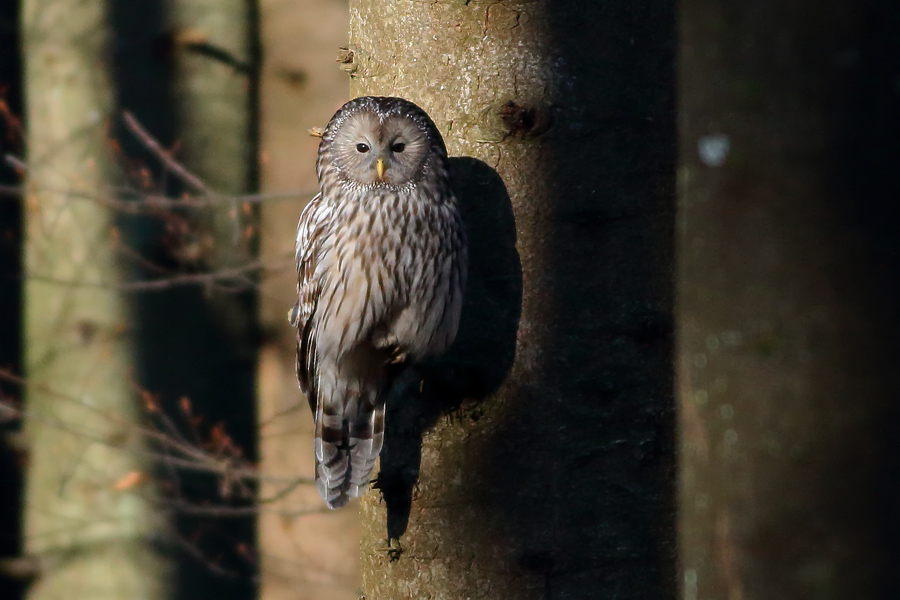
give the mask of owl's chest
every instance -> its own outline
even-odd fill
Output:
[[[440,214],[435,207],[403,197],[390,196],[364,202],[338,212],[329,260],[333,274],[343,278],[354,277],[357,273],[371,281],[389,282],[406,290],[415,287],[421,271],[440,244]]]

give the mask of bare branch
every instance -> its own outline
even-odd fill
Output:
[[[73,200],[91,201],[125,214],[155,214],[162,210],[190,208],[212,208],[224,204],[243,204],[256,205],[264,203],[312,198],[318,191],[304,190],[238,195],[215,194],[199,197],[171,198],[164,195],[145,191],[126,186],[117,186],[109,189],[124,199],[112,199],[76,190],[41,187],[42,191],[66,195]],[[26,186],[0,185],[0,198],[9,198],[19,201],[26,193]],[[13,158],[9,154],[6,158]]]
[[[67,287],[80,287],[127,292],[161,291],[185,285],[203,285],[216,287],[225,291],[238,291],[256,286],[256,282],[246,278],[246,275],[261,271],[267,274],[284,272],[294,268],[293,263],[276,267],[268,266],[260,261],[251,264],[204,273],[179,274],[149,281],[143,281],[119,283],[82,281],[78,280],[66,280],[35,274],[26,274],[27,279],[44,282]],[[229,280],[239,280],[233,283],[225,283]]]
[[[178,499],[167,499],[159,504],[160,508],[172,510],[181,514],[200,516],[235,518],[255,517],[263,510],[276,514],[283,517],[292,518],[315,514],[327,514],[332,511],[326,507],[319,507],[290,510],[266,508],[258,505],[240,506],[225,506],[209,504],[197,504]]]
[[[171,153],[164,148],[137,120],[130,112],[126,111],[123,114],[123,120],[126,126],[144,146],[156,156],[181,180],[203,194],[208,194],[212,191],[200,178],[189,171],[172,157]]]
[[[8,154],[4,158],[5,162],[15,170],[20,173],[25,173],[28,169],[27,163],[16,157],[12,155]]]
[[[261,499],[259,503],[270,503],[281,499],[298,486],[314,483],[310,478],[261,475],[256,467],[244,460],[234,456],[216,457],[203,450],[199,445],[189,442],[183,437],[135,425],[110,415],[75,397],[61,393],[46,385],[36,385],[6,369],[0,368],[0,380],[22,386],[31,385],[35,389],[52,395],[58,399],[76,404],[98,414],[111,423],[119,427],[125,437],[135,435],[155,442],[168,449],[178,453],[179,457],[147,450],[134,450],[137,454],[181,470],[227,475],[233,481],[243,480],[285,484],[285,488],[269,498]],[[37,417],[17,407],[12,401],[0,400],[0,415],[7,415],[11,418],[19,419],[30,418],[37,419],[104,445],[123,449],[122,437],[112,440],[73,428],[68,424],[45,417]],[[158,409],[153,409],[152,414],[160,416]],[[139,392],[146,393],[138,388]]]
[[[25,555],[18,557],[8,557],[0,559],[0,576],[14,580],[27,581],[37,578],[43,570],[41,561],[38,557],[31,555]]]

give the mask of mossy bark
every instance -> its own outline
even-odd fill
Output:
[[[110,74],[110,35],[104,3],[61,0],[28,0],[23,3],[22,22],[27,116],[28,190],[25,206],[25,284],[24,288],[27,437],[30,448],[25,505],[26,553],[38,569],[28,597],[35,600],[87,597],[103,600],[163,597],[167,592],[167,569],[153,547],[153,533],[160,527],[159,515],[141,498],[149,483],[118,490],[115,484],[132,472],[146,472],[146,466],[134,456],[140,442],[131,434],[138,412],[131,378],[134,354],[126,304],[114,285],[120,280],[112,216],[101,200],[112,197],[111,185],[119,181],[115,155],[107,134],[114,98]],[[66,285],[70,281],[90,282],[84,285]]]
[[[363,498],[362,591],[369,600],[405,599],[674,598],[674,461],[671,348],[672,246],[674,189],[673,8],[669,2],[629,2],[399,3],[353,0],[349,51],[343,65],[351,75],[351,97],[368,94],[405,96],[429,112],[447,141],[470,241],[470,278],[459,341],[443,376],[403,382],[391,397],[378,488]],[[426,418],[428,398],[455,396],[453,416]],[[415,485],[404,501],[402,487]]]

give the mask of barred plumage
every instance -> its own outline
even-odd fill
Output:
[[[333,116],[322,136],[316,163],[321,192],[302,211],[297,232],[298,300],[290,317],[297,330],[297,374],[301,389],[307,395],[315,420],[316,479],[318,490],[330,508],[337,508],[364,492],[383,444],[385,403],[395,366],[444,353],[456,337],[466,276],[467,252],[465,235],[456,200],[450,189],[446,150],[438,129],[424,111],[407,100],[385,97],[361,97],[347,103]]]

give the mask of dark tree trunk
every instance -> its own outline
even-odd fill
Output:
[[[692,0],[681,4],[681,153],[679,235],[679,379],[682,437],[681,539],[684,600],[712,598],[767,600],[774,598],[877,599],[896,597],[900,493],[898,374],[898,308],[900,304],[900,220],[896,205],[900,187],[896,158],[900,149],[900,97],[897,93],[900,13],[895,3],[844,1],[786,3],[773,0],[745,3]]]
[[[21,309],[22,287],[22,211],[18,196],[4,196],[0,198],[0,316],[0,367],[19,374],[22,369],[22,318]],[[0,496],[0,564],[19,555],[23,547],[21,510],[23,490],[23,473],[21,423],[0,417]],[[5,103],[12,115],[22,115],[22,70],[18,22],[19,2],[0,3],[0,56],[5,57],[0,62],[0,99]],[[19,600],[24,592],[26,582],[0,567],[0,598]],[[2,123],[5,134],[0,140],[0,153],[21,153],[23,140],[13,131],[7,129],[12,123]],[[0,186],[17,186],[21,179],[12,168],[0,167]],[[20,388],[7,382],[0,382],[0,401],[21,397]]]

